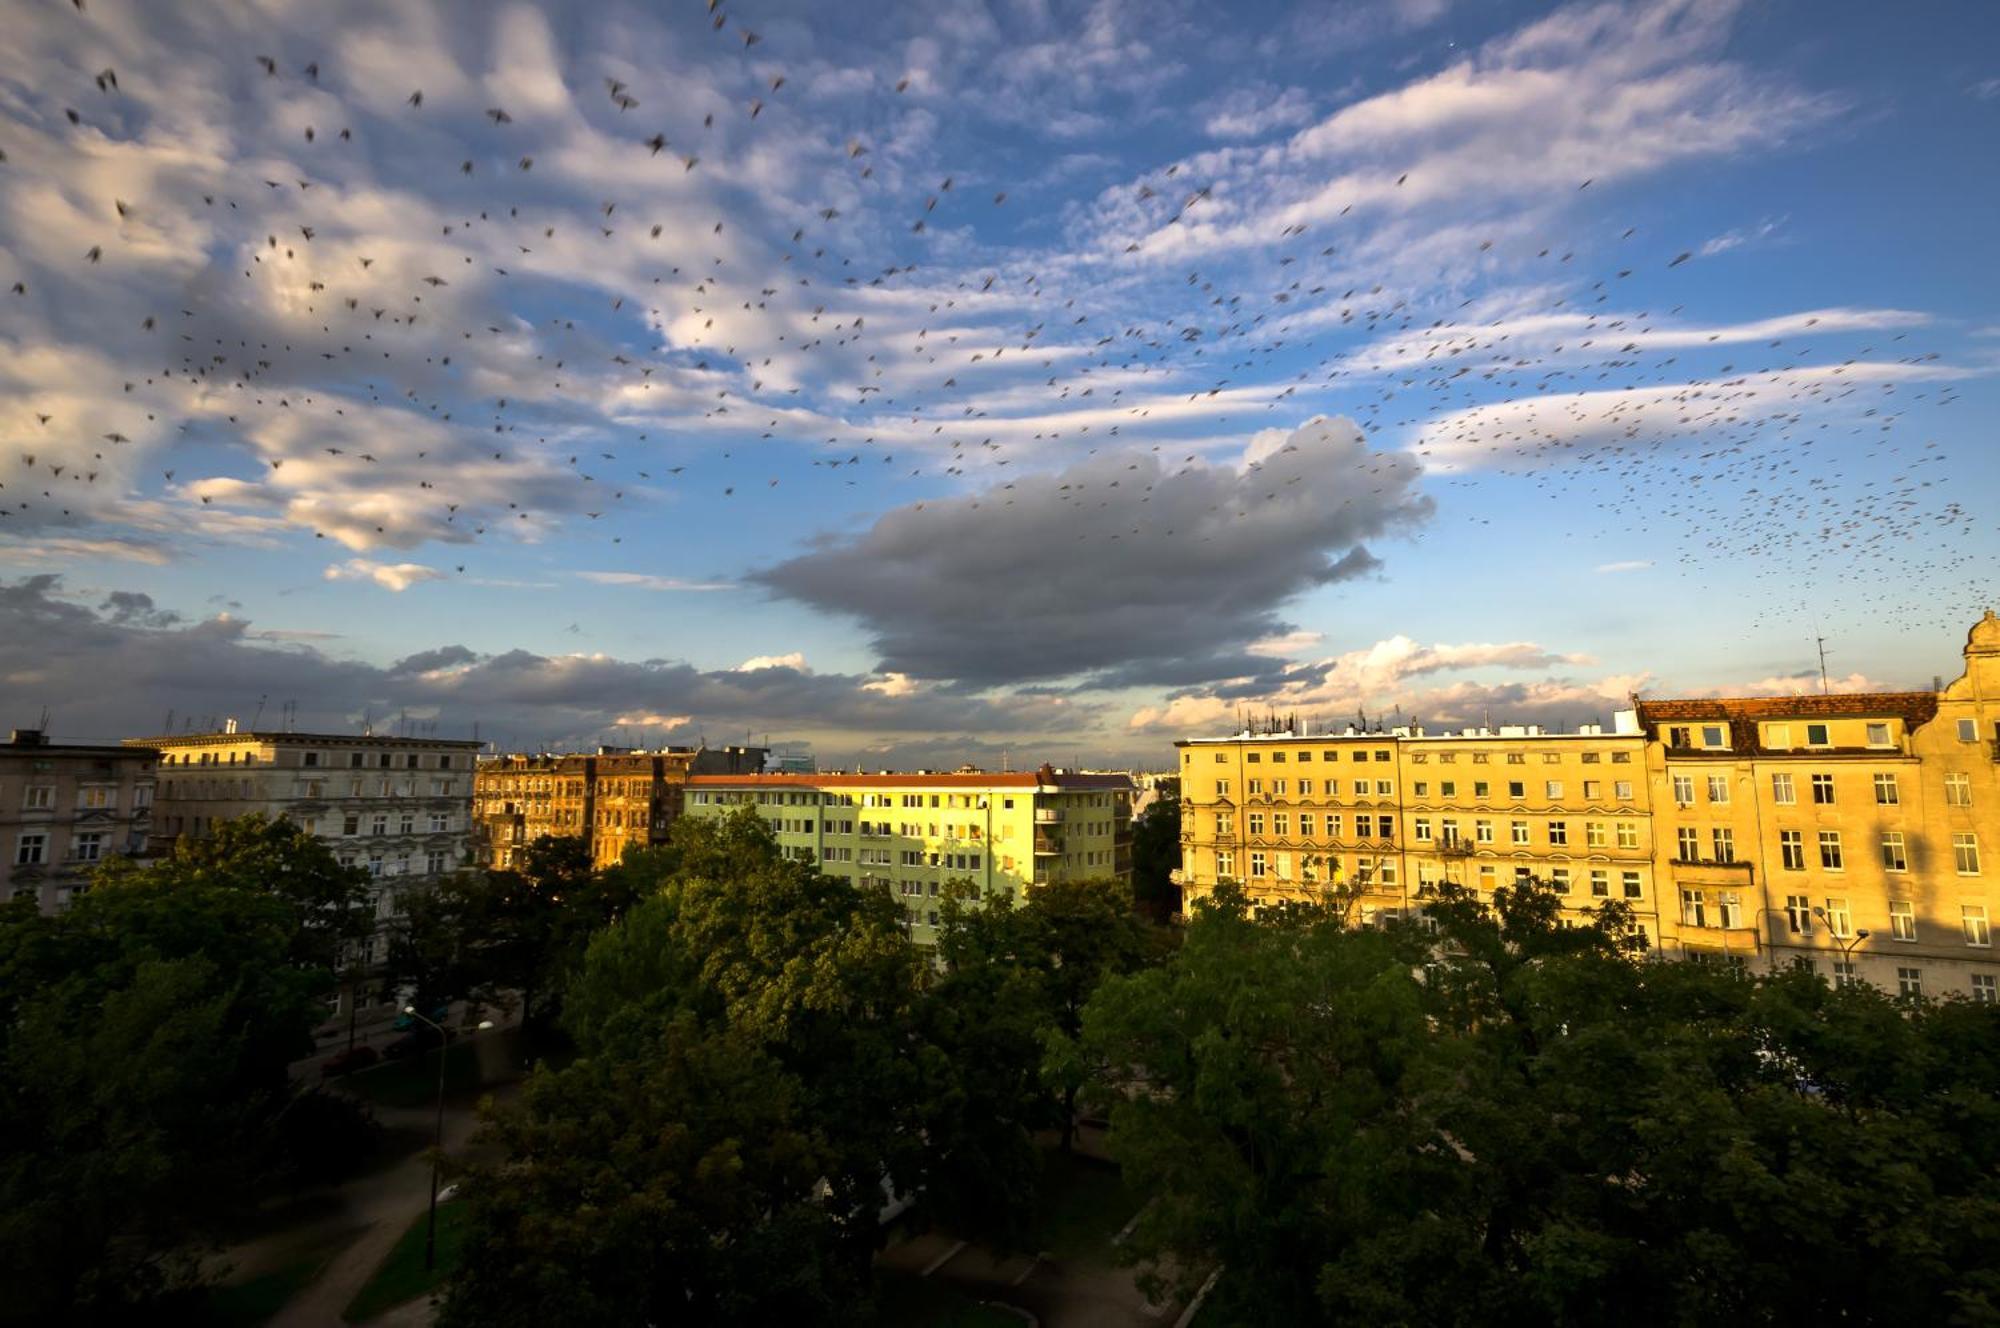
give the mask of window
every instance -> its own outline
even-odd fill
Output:
[[[1247,784],[1247,788],[1248,794],[1254,797],[1263,793],[1263,783],[1261,779],[1250,779]]]
[[[101,859],[107,835],[103,832],[83,832],[75,835],[72,848],[72,859],[84,862],[95,862]]]
[[[1525,798],[1525,781],[1508,781],[1508,796],[1512,799],[1519,800]]]
[[[107,786],[92,786],[79,789],[78,807],[88,810],[99,810],[112,807],[115,803],[115,789]]]
[[[1516,845],[1525,845],[1529,843],[1529,826],[1528,822],[1521,820],[1510,821],[1511,842]]]
[[[354,813],[347,813],[343,819],[343,835],[352,836],[359,833],[359,815]]]
[[[1266,818],[1264,813],[1258,812],[1250,812],[1247,817],[1247,825],[1249,834],[1253,836],[1262,836],[1265,832]]]
[[[1632,753],[1629,751],[1617,751],[1612,753],[1612,762],[1616,764],[1629,764],[1632,760]]]
[[[1977,742],[1977,730],[1976,721],[1972,719],[1961,718],[1956,721],[1956,732],[1959,742]]]
[[[1743,914],[1740,894],[1732,891],[1719,892],[1716,914],[1717,925],[1726,928],[1741,928],[1743,924]]]
[[[1545,796],[1551,800],[1560,799],[1564,796],[1563,782],[1557,780],[1547,780],[1545,784]]]
[[[1899,966],[1897,969],[1898,993],[1901,997],[1914,999],[1922,997],[1922,980],[1921,969],[1916,967]]]
[[[1230,784],[1228,780],[1218,780],[1216,783],[1216,798],[1226,798],[1229,796]]]
[[[1550,880],[1555,892],[1566,895],[1570,892],[1571,884],[1571,869],[1565,866],[1551,867],[1550,874]]]
[[[53,810],[55,789],[53,785],[29,785],[24,790],[23,808],[27,810]]]
[[[1365,798],[1369,796],[1370,788],[1370,781],[1363,779],[1358,779],[1353,782],[1354,797]]]
[[[1299,833],[1301,837],[1312,837],[1315,833],[1315,814],[1310,812],[1301,812],[1298,817],[1299,825]]]
[[[1971,987],[1972,999],[1975,1003],[1992,1005],[2000,1002],[2000,979],[1989,973],[1976,973],[1971,976]]]
[[[1728,804],[1730,795],[1729,780],[1727,776],[1710,775],[1707,779],[1707,792],[1708,800],[1714,804]]]
[[[1990,931],[1986,909],[1983,904],[1965,904],[1961,906],[1962,927],[1966,943],[1971,946],[1990,947]]]
[[[443,850],[429,850],[426,855],[426,874],[434,876],[444,873],[448,868],[448,855]]]
[[[1636,849],[1638,844],[1638,828],[1636,822],[1622,821],[1616,824],[1617,847],[1621,849]]]
[[[1944,776],[1944,788],[1946,805],[1963,808],[1971,806],[1971,797],[1969,775],[1964,773],[1949,773]]]
[[[1487,799],[1490,795],[1490,783],[1486,781],[1475,781],[1473,786],[1474,798],[1482,801]]]
[[[1858,984],[1855,962],[1836,960],[1832,964],[1834,986],[1838,989],[1852,988]]]
[[[1378,837],[1386,840],[1394,837],[1394,818],[1385,814],[1377,818]]]
[[[1419,842],[1430,842],[1433,838],[1431,820],[1427,817],[1418,817],[1414,819],[1413,830],[1415,840]]]
[[[1892,938],[1898,941],[1913,942],[1917,940],[1916,922],[1912,902],[1907,900],[1897,900],[1891,899],[1889,905]]]
[[[1878,747],[1889,746],[1891,742],[1889,724],[1885,722],[1869,722],[1866,726],[1866,740],[1868,745]]]
[[[1796,801],[1795,790],[1792,773],[1787,772],[1778,772],[1771,775],[1773,802],[1778,805],[1795,805]]]
[[[1215,815],[1215,830],[1217,835],[1224,836],[1233,834],[1233,814],[1226,812],[1220,812]]]
[[[42,832],[21,833],[16,844],[15,865],[41,865],[47,861],[47,834]]]
[[[1806,741],[1808,746],[1826,746],[1830,745],[1828,725],[1821,723],[1808,723],[1806,727]]]
[[[1440,796],[1448,799],[1456,797],[1456,781],[1447,780],[1440,783]]]
[[[1818,844],[1821,863],[1823,868],[1829,870],[1843,870],[1841,838],[1838,831],[1821,830],[1818,834]]]
[[[1699,832],[1695,827],[1683,826],[1677,829],[1677,859],[1683,862],[1694,862],[1699,860]]]
[[[1585,842],[1587,847],[1594,848],[1604,848],[1607,843],[1605,823],[1597,821],[1590,821],[1585,823],[1586,838]]]
[[[1672,777],[1672,784],[1674,800],[1679,806],[1692,806],[1694,802],[1694,784],[1691,776],[1677,775]]]
[[[1687,726],[1670,726],[1668,732],[1668,746],[1675,748],[1688,748],[1692,746],[1691,735],[1691,728]]]
[[[1629,900],[1640,899],[1642,890],[1641,875],[1637,870],[1625,870],[1620,873],[1623,896]]]
[[[320,753],[313,751],[309,751],[302,754],[302,765],[305,767],[318,767],[320,763]]]
[[[1427,781],[1415,781],[1414,786],[1413,793],[1416,798],[1424,798],[1428,796],[1428,790],[1429,786]]]
[[[1609,870],[1600,868],[1592,868],[1590,872],[1591,893],[1594,898],[1608,898],[1610,894]]]
[[[1390,797],[1393,792],[1393,781],[1379,780],[1375,784],[1375,792],[1378,797]]]
[[[1801,894],[1786,895],[1785,908],[1789,931],[1794,935],[1809,936],[1812,932],[1809,897]]]
[[[444,833],[450,830],[450,818],[448,813],[434,812],[429,816],[429,829],[431,833]]]
[[[1702,727],[1702,742],[1705,747],[1714,748],[1719,748],[1726,745],[1724,726],[1714,725]]]
[[[1564,846],[1568,844],[1566,822],[1561,820],[1553,820],[1548,823],[1548,840],[1551,846]]]
[[[1816,805],[1831,805],[1835,803],[1834,778],[1831,773],[1818,773],[1811,776],[1812,801]]]
[[[1898,781],[1895,773],[1877,773],[1872,777],[1876,803],[1880,805],[1898,805],[1900,801]]]
[[[1733,829],[1726,827],[1712,827],[1711,832],[1711,844],[1714,861],[1718,863],[1734,863]]]
[[[1766,727],[1766,746],[1775,749],[1788,749],[1791,745],[1790,725],[1786,724],[1771,724]]]
[[[1234,879],[1234,855],[1232,851],[1217,851],[1216,858],[1216,871],[1218,879]]]
[[[1490,844],[1494,842],[1494,834],[1493,821],[1481,819],[1475,821],[1475,841],[1482,844]]]
[[[1583,798],[1594,802],[1600,800],[1602,796],[1602,782],[1597,780],[1584,780],[1583,785]]]
[[[1980,870],[1979,852],[1976,834],[1971,832],[1955,832],[1952,837],[1955,868],[1959,875],[1978,875]]]
[[[1904,834],[1899,831],[1884,831],[1881,840],[1881,856],[1884,869],[1891,872],[1903,872],[1907,870],[1907,854]]]
[[[1260,851],[1250,853],[1250,861],[1249,874],[1252,879],[1261,879],[1266,877],[1268,868],[1266,854]]]
[[[1706,927],[1707,921],[1704,895],[1702,891],[1693,889],[1683,889],[1681,893],[1682,903],[1682,925],[1693,927]]]

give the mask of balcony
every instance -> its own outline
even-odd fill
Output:
[[[1036,856],[1052,856],[1061,855],[1064,851],[1060,836],[1037,833],[1034,839],[1033,852]]]
[[[1063,811],[1058,808],[1045,808],[1037,807],[1034,812],[1034,820],[1036,824],[1041,825],[1059,824],[1063,818]]]

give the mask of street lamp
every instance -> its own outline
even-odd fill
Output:
[[[435,1241],[442,1144],[447,1033],[443,1027],[420,1013],[414,1005],[406,1005],[403,1012],[435,1030],[439,1035],[439,1068],[429,1212],[425,1251],[426,1272],[435,1270]],[[476,1031],[491,1029],[494,1025],[491,1020],[483,1020],[476,1027]]]
[[[1851,966],[1851,957],[1854,950],[1873,933],[1867,928],[1857,929],[1852,936],[1844,941],[1832,928],[1831,921],[1825,908],[1815,906],[1811,911],[1812,915],[1826,924],[1836,944],[1842,951],[1842,963]]]

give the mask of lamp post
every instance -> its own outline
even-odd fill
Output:
[[[1812,915],[1827,925],[1837,946],[1842,952],[1842,963],[1850,967],[1852,954],[1857,947],[1872,936],[1871,930],[1866,928],[1857,929],[1850,938],[1844,940],[1836,933],[1832,931],[1832,923],[1825,908],[1815,906],[1811,911]]]
[[[442,1132],[444,1116],[444,1099],[447,1033],[443,1027],[422,1014],[412,1005],[405,1005],[404,1013],[436,1031],[439,1036],[439,1069],[429,1211],[425,1250],[425,1268],[427,1272],[434,1270],[439,1177],[442,1154]],[[476,1031],[490,1029],[495,1025],[489,1019],[476,1025]]]

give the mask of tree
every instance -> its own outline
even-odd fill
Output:
[[[1226,889],[1190,924],[1184,949],[1164,967],[1106,983],[1086,1013],[1084,1041],[1110,1072],[1114,1150],[1134,1184],[1156,1196],[1130,1242],[1150,1261],[1176,1260],[1184,1281],[1224,1263],[1217,1311],[1249,1321],[1483,1323],[1990,1320],[2000,1303],[2000,1196],[1994,1088],[2000,1068],[2000,1013],[1988,1007],[1899,1003],[1872,989],[1832,990],[1808,973],[1752,978],[1718,965],[1649,962],[1635,952],[1623,907],[1604,909],[1590,925],[1566,926],[1560,897],[1536,882],[1495,891],[1490,904],[1447,885],[1428,904],[1435,935],[1413,922],[1353,929],[1338,908],[1301,906],[1252,917],[1240,893]]]
[[[287,1078],[288,1063],[308,1052],[334,976],[326,964],[346,935],[365,886],[311,837],[290,824],[252,819],[220,826],[213,843],[184,843],[152,867],[109,866],[63,914],[44,918],[23,900],[0,910],[0,1227],[0,1322],[89,1323],[148,1317],[197,1290],[199,1243],[221,1218],[296,1170],[286,1123],[306,1098]]]
[[[926,1107],[949,1066],[923,1045],[915,1018],[923,968],[894,900],[784,858],[764,824],[748,809],[717,824],[684,821],[655,863],[672,873],[592,940],[568,992],[564,1020],[580,1051],[574,1066],[540,1074],[520,1104],[497,1113],[492,1135],[514,1155],[474,1170],[475,1237],[445,1310],[446,1323],[629,1322],[658,1317],[836,1320],[861,1314],[887,1188],[920,1186],[927,1172]],[[604,1285],[578,1301],[575,1269],[606,1269]]]
[[[1164,922],[1182,910],[1182,895],[1171,874],[1181,866],[1179,779],[1173,777],[1157,781],[1154,800],[1132,821],[1132,864],[1133,896],[1138,909],[1157,922]]]

